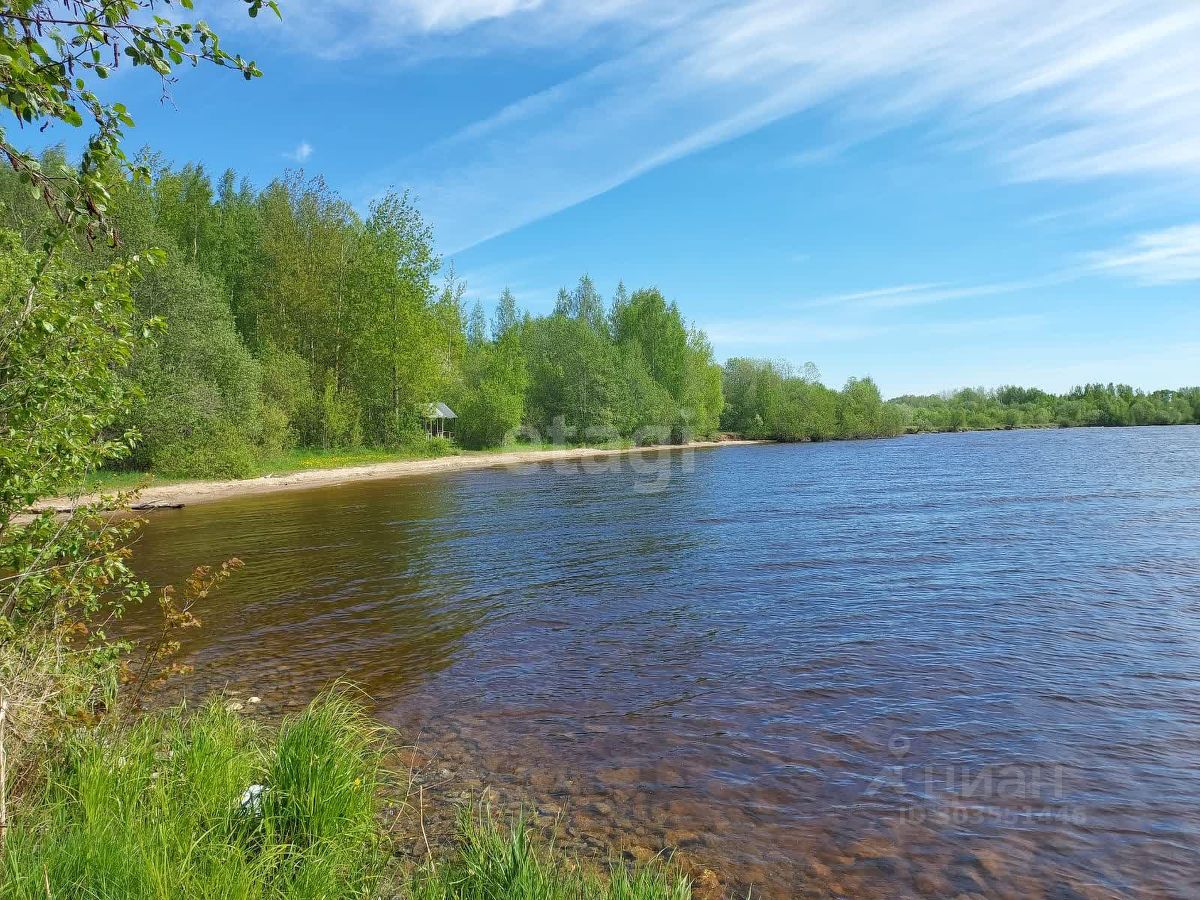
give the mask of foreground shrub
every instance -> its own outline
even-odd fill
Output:
[[[331,693],[282,726],[278,736],[214,702],[191,714],[181,710],[147,717],[126,729],[98,728],[77,732],[49,764],[42,786],[18,806],[0,868],[0,894],[6,898],[84,897],[93,898],[324,898],[369,896],[377,883],[385,857],[375,824],[381,745],[379,730],[345,697]]]
[[[615,862],[607,873],[596,873],[557,858],[552,850],[539,850],[533,846],[529,832],[521,821],[506,830],[498,827],[487,813],[480,813],[475,817],[465,816],[460,827],[460,842],[451,856],[427,863],[410,876],[405,896],[411,900],[691,900],[690,882],[683,875],[672,875],[656,867],[640,867],[632,871]]]

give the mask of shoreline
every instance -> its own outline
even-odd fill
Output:
[[[582,447],[545,450],[488,451],[470,454],[306,470],[277,475],[267,475],[246,479],[220,480],[195,480],[148,486],[132,491],[136,499],[134,508],[140,511],[177,508],[229,499],[366,481],[449,472],[518,466],[557,461],[698,449],[767,444],[774,442],[761,440],[728,440],[724,441],[696,441],[685,444],[607,449]],[[53,511],[65,514],[118,492],[90,493],[72,497],[45,498],[30,506],[30,513]]]

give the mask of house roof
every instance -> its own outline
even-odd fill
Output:
[[[421,412],[424,418],[431,419],[443,418],[444,419],[453,419],[457,418],[456,413],[449,407],[445,404],[440,402],[433,402],[422,405]]]

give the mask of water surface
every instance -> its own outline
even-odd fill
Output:
[[[197,692],[215,685],[297,702],[340,675],[364,685],[383,719],[406,730],[469,794],[490,783],[502,797],[526,799],[581,846],[617,845],[641,854],[671,846],[721,874],[725,888],[762,896],[1188,897],[1200,895],[1200,427],[924,435],[887,441],[726,448],[654,457],[668,469],[653,475],[653,462],[463,472],[281,493],[155,515],[138,549],[138,563],[155,583],[177,579],[193,565],[239,555],[248,565],[205,609],[205,626],[186,647]]]

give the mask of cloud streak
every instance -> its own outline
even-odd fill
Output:
[[[1200,223],[1178,226],[1135,236],[1126,246],[1092,254],[1089,259],[1095,269],[1127,276],[1147,285],[1167,285],[1200,280]]]
[[[416,171],[415,185],[454,252],[596,196],[669,162],[733,139],[830,100],[870,131],[913,123],[932,115],[963,145],[982,148],[1008,178],[1076,180],[1116,175],[1200,175],[1200,73],[1193,51],[1200,42],[1200,6],[1148,0],[1109,2],[1065,0],[1051,14],[1035,0],[928,0],[914,3],[765,0],[719,4],[686,16],[633,0],[604,4],[572,28],[622,23],[638,35],[597,66],[468,126],[453,140],[405,161],[378,181]],[[463,27],[495,31],[523,23],[532,41],[565,28],[562,3],[481,2]],[[401,19],[429,29],[453,25],[399,3]]]
[[[955,285],[944,283],[907,284],[856,292],[835,294],[804,302],[799,305],[808,308],[837,307],[847,309],[861,309],[881,310],[932,305],[949,301],[1006,295],[1074,282],[1089,273],[1088,268],[1073,268],[1056,272],[1041,277],[976,285]]]
[[[917,322],[834,324],[808,318],[783,318],[773,315],[705,323],[703,327],[716,346],[746,351],[760,352],[783,348],[790,353],[798,349],[836,342],[853,342],[890,335],[904,335],[911,339],[933,336],[954,336],[959,337],[1016,331],[1027,331],[1044,326],[1048,320],[1042,314],[1019,314],[933,322]]]
[[[703,2],[688,4],[681,0],[591,0],[587,5],[566,0],[324,0],[317,2],[287,5],[279,31],[286,42],[325,59],[342,59],[387,50],[401,50],[405,58],[425,59],[431,56],[460,55],[567,44],[584,39],[595,31],[628,30],[643,34],[646,28],[665,26],[704,6]],[[214,4],[212,12],[228,30],[246,28],[244,18]]]

